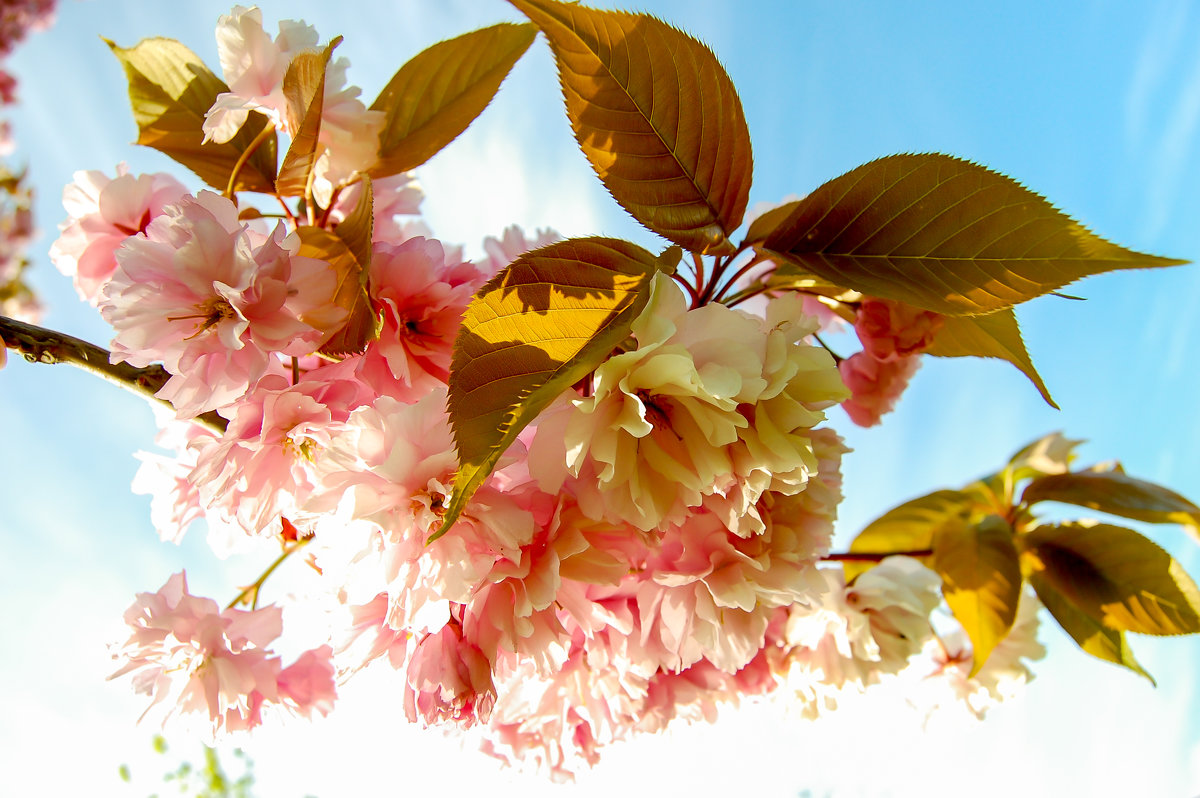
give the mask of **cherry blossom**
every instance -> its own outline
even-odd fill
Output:
[[[124,163],[117,166],[117,178],[110,178],[98,170],[75,172],[73,182],[63,190],[63,204],[70,217],[59,225],[60,237],[51,245],[50,257],[60,272],[73,278],[79,296],[94,305],[98,303],[100,291],[117,267],[115,252],[130,236],[144,235],[151,220],[161,215],[167,205],[179,201],[188,191],[172,176],[163,173],[133,176]]]
[[[316,349],[345,313],[332,305],[336,277],[327,262],[295,256],[291,239],[285,241],[280,227],[272,235],[257,233],[238,221],[236,206],[212,192],[202,192],[196,197],[186,197],[150,223],[145,236],[132,238],[117,252],[118,268],[101,295],[100,312],[114,328],[113,357],[141,367],[159,361],[173,375],[158,395],[174,404],[181,418],[232,404],[269,368],[272,354],[305,355]]]

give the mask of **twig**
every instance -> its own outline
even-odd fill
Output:
[[[154,396],[172,376],[159,365],[140,368],[124,363],[112,363],[109,351],[88,342],[62,333],[0,316],[0,337],[5,347],[19,353],[29,362],[49,364],[69,363],[140,395],[171,407],[170,403]],[[208,427],[219,434],[224,432],[228,422],[213,411],[196,417],[192,421]]]

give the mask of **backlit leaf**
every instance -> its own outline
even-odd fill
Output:
[[[455,344],[449,382],[449,412],[460,463],[442,527],[429,539],[434,540],[448,529],[518,433],[561,393],[596,368],[629,335],[631,324],[647,303],[652,275],[672,260],[670,250],[662,259],[628,242],[605,238],[583,238],[559,242],[524,254],[484,286],[469,304]]]
[[[705,45],[650,15],[593,9],[552,0],[509,0],[545,33],[556,58],[568,116],[578,143],[605,186],[626,211],[652,231],[690,251],[715,254],[732,252],[729,235],[741,224],[753,173],[749,134],[735,87],[717,59]]]
[[[461,134],[492,100],[506,76],[534,40],[537,30],[533,25],[504,23],[472,32],[431,46],[414,57],[397,71],[370,108],[386,113],[386,122],[380,137],[379,161],[370,171],[373,176],[382,177],[410,170],[422,164]]]
[[[1079,609],[1064,595],[1058,591],[1038,573],[1030,576],[1030,582],[1042,603],[1067,634],[1071,636],[1083,651],[1097,658],[1123,666],[1143,676],[1154,685],[1154,679],[1135,659],[1123,631],[1109,628]]]
[[[1103,471],[1087,471],[1049,475],[1036,479],[1027,486],[1021,499],[1028,505],[1043,501],[1052,501],[1081,506],[1113,515],[1151,523],[1176,523],[1186,526],[1195,534],[1200,527],[1200,508],[1184,497],[1162,486],[1132,477],[1118,470]]]
[[[973,316],[946,316],[932,343],[925,351],[931,355],[941,357],[960,357],[969,356],[1001,359],[1010,362],[1029,378],[1046,402],[1057,409],[1058,405],[1053,400],[1027,352],[1016,317],[1010,308],[985,315]]]
[[[286,109],[289,130],[293,131],[291,143],[281,165],[275,188],[282,196],[304,196],[308,187],[311,172],[317,158],[327,67],[333,50],[342,40],[338,36],[322,51],[305,51],[295,55],[289,65],[283,81],[283,92],[287,102]]]
[[[1154,543],[1133,530],[1106,524],[1065,523],[1039,526],[1023,537],[1022,545],[1033,572],[1082,612],[1109,629],[1156,635],[1190,634],[1200,631],[1200,591],[1179,563]]]
[[[850,545],[849,551],[854,554],[883,554],[926,551],[931,549],[935,532],[941,527],[954,524],[961,525],[968,523],[974,509],[974,499],[969,493],[952,490],[941,490],[904,503],[890,510],[863,529]],[[873,561],[847,561],[843,563],[847,583],[875,565]],[[921,560],[928,565],[927,557]]]
[[[1012,179],[967,161],[940,154],[907,154],[877,159],[825,184],[797,203],[791,214],[768,235],[761,246],[791,261],[779,269],[796,268],[868,295],[892,299],[948,315],[986,314],[1013,306],[1087,276],[1114,270],[1179,265],[1182,261],[1133,252],[1102,239]]]
[[[224,192],[239,160],[269,123],[263,114],[251,112],[247,121],[232,140],[223,144],[212,142],[204,144],[202,126],[205,115],[219,94],[230,90],[228,86],[213,74],[191,50],[173,39],[149,38],[127,49],[105,40],[125,69],[133,113],[139,132],[137,143],[157,149],[194,172],[209,185]],[[233,186],[235,191],[272,192],[276,173],[277,137],[272,131],[241,166]]]
[[[302,226],[296,229],[302,243],[297,254],[329,261],[339,278],[333,304],[346,312],[346,323],[319,349],[324,354],[337,357],[362,352],[369,341],[379,337],[380,321],[372,306],[368,288],[371,248],[373,195],[369,178],[364,178],[364,189],[357,206],[332,232],[319,227]]]
[[[1011,457],[1008,466],[1015,480],[1036,476],[1066,473],[1075,458],[1074,450],[1085,441],[1066,438],[1061,432],[1054,432],[1028,444]]]
[[[974,658],[971,677],[979,671],[996,645],[1008,634],[1016,617],[1022,582],[1019,559],[1013,542],[1011,529],[1003,519],[992,515],[975,524],[951,524],[940,526],[934,536],[932,567],[943,578],[943,594],[952,612],[973,643]]]

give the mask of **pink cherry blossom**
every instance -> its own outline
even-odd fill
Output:
[[[398,245],[418,235],[428,237],[427,232],[416,232],[411,225],[416,222],[424,196],[424,191],[412,173],[401,173],[387,177],[371,180],[373,200],[373,240]],[[330,213],[330,218],[339,223],[356,207],[361,198],[363,182],[359,181],[348,186],[339,193]],[[407,217],[401,222],[400,217]]]
[[[143,235],[151,220],[163,214],[165,206],[180,200],[187,192],[183,185],[166,173],[132,176],[124,163],[117,166],[117,177],[111,179],[99,171],[81,171],[75,173],[73,182],[63,190],[63,203],[69,218],[59,225],[60,237],[51,245],[50,257],[60,272],[73,278],[79,296],[94,305],[98,303],[100,290],[116,270],[115,250],[131,236]]]
[[[864,350],[876,360],[887,361],[905,358],[918,353],[930,345],[943,323],[942,315],[899,302],[872,297],[864,297],[857,314],[855,328]]]
[[[278,535],[284,517],[296,519],[303,501],[320,485],[320,461],[336,436],[347,428],[335,420],[332,411],[315,397],[325,384],[308,379],[293,387],[282,376],[271,374],[263,377],[236,407],[236,413],[220,439],[210,439],[198,447],[198,455],[190,479],[198,488],[208,515],[240,528],[246,535]]]
[[[248,611],[233,609],[220,610],[216,602],[189,594],[184,572],[173,575],[157,593],[140,593],[124,617],[133,632],[113,656],[124,663],[110,678],[132,674],[135,691],[152,697],[151,708],[165,703],[167,719],[176,711],[207,717],[209,730],[246,730],[260,724],[263,705],[280,704],[298,712],[327,711],[333,700],[332,668],[328,663],[330,654],[328,646],[305,654],[286,671],[268,647],[282,632],[282,614],[277,606]]]
[[[295,714],[309,719],[315,710],[323,716],[330,714],[336,699],[335,670],[332,661],[332,650],[329,645],[323,646],[303,652],[297,660],[279,673],[276,683],[280,704]]]
[[[407,672],[404,704],[406,716],[411,723],[420,719],[429,725],[449,723],[465,727],[488,720],[496,699],[495,689],[491,677],[491,664],[478,648],[463,638],[461,627],[454,622],[433,633],[426,635],[415,644]]]
[[[207,113],[203,128],[206,141],[226,142],[233,138],[253,110],[265,114],[277,128],[290,136],[297,132],[291,128],[283,84],[288,67],[298,53],[315,48],[319,42],[316,30],[300,21],[284,20],[279,23],[279,33],[274,39],[264,30],[261,9],[235,6],[229,15],[221,16],[217,30],[217,42],[222,71],[231,91],[221,93]],[[319,140],[322,147],[314,167],[313,189],[320,205],[327,206],[332,200],[334,190],[358,172],[369,168],[378,158],[378,138],[385,120],[383,112],[368,110],[358,98],[359,88],[345,86],[348,60],[336,57],[327,66]]]
[[[193,522],[204,517],[199,485],[191,479],[197,456],[196,449],[191,444],[213,439],[212,432],[190,422],[181,422],[159,415],[161,429],[155,440],[156,444],[172,452],[171,456],[151,452],[139,451],[135,455],[141,462],[132,484],[133,493],[151,496],[151,520],[161,539],[179,544]]]
[[[562,238],[559,234],[549,229],[537,229],[531,239],[518,225],[512,225],[505,229],[500,238],[488,237],[483,241],[487,260],[480,265],[488,276],[494,275],[524,253],[554,243]]]
[[[464,312],[473,294],[484,283],[484,276],[473,264],[449,260],[441,243],[436,240],[417,237],[396,246],[377,242],[374,249],[370,287],[373,302],[382,314],[383,326],[378,340],[369,346],[385,358],[394,377],[411,388],[414,397],[447,382],[453,344]]]
[[[294,255],[295,239],[283,240],[281,227],[271,235],[256,234],[239,221],[233,203],[213,193],[203,192],[195,198],[186,197],[150,223],[145,237],[130,238],[118,252],[118,268],[102,294],[100,312],[114,328],[113,359],[143,367],[160,360],[172,377],[157,395],[173,403],[180,418],[231,405],[272,365],[272,353],[295,356],[312,353],[346,316],[332,302],[337,277],[325,261]]]
[[[864,352],[858,352],[839,363],[839,370],[847,388],[853,395],[841,405],[852,421],[860,426],[869,427],[879,424],[882,416],[891,411],[921,362],[918,355],[882,361],[875,358]]]

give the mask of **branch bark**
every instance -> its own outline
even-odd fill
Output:
[[[0,337],[5,347],[19,353],[29,362],[50,364],[69,363],[153,401],[162,403],[173,410],[171,403],[154,396],[172,376],[164,369],[156,365],[143,368],[134,367],[126,363],[111,363],[111,352],[103,348],[66,334],[6,317],[0,315]],[[224,432],[228,422],[214,411],[195,417],[192,421],[212,429],[219,434]]]

